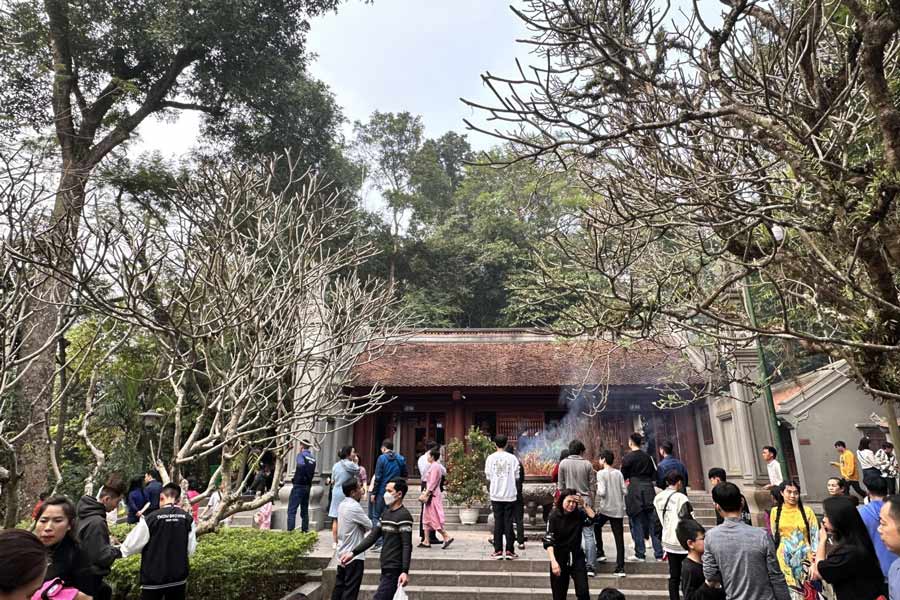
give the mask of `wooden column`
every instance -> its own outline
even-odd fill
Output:
[[[687,468],[689,479],[688,485],[694,490],[705,490],[705,477],[700,452],[699,439],[693,405],[675,410],[675,421],[678,438],[678,444],[682,454],[681,459]]]
[[[360,457],[360,463],[366,470],[367,474],[370,479],[374,471],[374,464],[378,457],[378,448],[375,448],[374,432],[376,415],[378,413],[371,413],[364,416],[353,425],[352,443]]]
[[[463,440],[465,436],[465,423],[464,402],[461,391],[457,390],[452,393],[452,400],[453,402],[451,411],[448,417],[448,423],[447,442],[454,438]]]

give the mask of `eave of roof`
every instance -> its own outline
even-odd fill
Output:
[[[423,332],[389,348],[384,354],[357,366],[354,370],[354,386],[380,385],[392,388],[471,388],[510,387],[514,388],[600,386],[615,385],[681,389],[704,384],[704,377],[693,369],[678,350],[648,341],[639,341],[622,344],[606,341],[571,340],[559,341],[548,335],[525,330],[444,330],[436,333]]]

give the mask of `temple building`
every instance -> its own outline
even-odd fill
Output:
[[[396,449],[410,460],[411,477],[416,477],[413,460],[424,452],[424,442],[430,438],[441,445],[454,438],[463,438],[470,427],[476,427],[491,435],[502,433],[523,452],[531,453],[534,460],[525,462],[530,475],[543,475],[540,464],[555,463],[561,445],[573,437],[585,438],[589,454],[608,447],[619,457],[627,450],[627,438],[633,431],[644,431],[652,448],[664,440],[671,441],[691,473],[691,487],[702,488],[703,479],[694,405],[676,409],[661,409],[656,406],[663,394],[690,397],[693,387],[702,387],[704,380],[676,350],[644,341],[618,344],[608,342],[566,341],[524,330],[467,330],[429,330],[405,340],[377,359],[356,368],[354,383],[362,393],[378,383],[393,401],[354,424],[350,438],[366,468],[372,468],[383,439],[393,439]]]

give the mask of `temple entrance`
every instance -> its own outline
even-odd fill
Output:
[[[442,446],[446,443],[446,412],[405,412],[397,414],[399,433],[399,451],[406,458],[410,476],[418,478],[420,475],[416,466],[416,461],[425,451],[425,441],[430,439]]]

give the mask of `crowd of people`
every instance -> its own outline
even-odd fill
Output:
[[[690,475],[668,441],[660,442],[658,458],[644,451],[642,436],[635,432],[617,470],[613,452],[604,448],[594,462],[585,456],[585,443],[573,439],[553,471],[557,489],[547,514],[543,546],[549,560],[550,587],[554,600],[564,600],[572,583],[577,600],[589,600],[589,580],[607,559],[601,533],[609,523],[615,547],[614,576],[625,577],[625,563],[647,561],[648,540],[655,559],[667,562],[669,600],[834,600],[900,600],[900,499],[896,493],[897,462],[889,442],[875,453],[868,438],[861,439],[855,454],[841,441],[835,442],[837,475],[827,481],[822,519],[804,501],[799,481],[784,478],[776,449],[767,445],[760,451],[767,468],[772,507],[760,513],[760,526],[753,525],[747,500],[721,467],[708,472],[717,525],[708,531],[696,520],[686,489]],[[153,469],[126,486],[119,477],[109,478],[96,497],[85,495],[75,503],[65,496],[43,496],[33,510],[33,530],[0,532],[0,600],[111,598],[111,591],[105,580],[115,560],[140,552],[142,599],[184,599],[191,555],[196,548],[197,492],[189,482],[164,484]],[[363,579],[366,551],[380,551],[381,578],[373,600],[391,600],[399,587],[408,585],[415,521],[404,503],[409,493],[407,460],[386,439],[370,480],[353,446],[341,448],[331,472],[329,509],[335,554],[339,562],[332,600],[356,600]],[[525,545],[522,488],[525,470],[505,436],[494,437],[495,452],[487,457],[485,471],[494,522],[491,559],[515,561]],[[416,463],[420,477],[419,548],[448,547],[454,542],[446,527],[443,493],[446,472],[438,445],[430,441]],[[297,458],[288,513],[288,529],[294,529],[299,510],[302,531],[309,528],[308,503],[316,462],[305,442]],[[122,503],[126,509],[126,520],[136,526],[121,543],[110,536],[109,519]],[[633,552],[626,557],[624,531],[626,517],[630,526]],[[600,594],[600,600],[625,598],[610,587]],[[259,486],[271,487],[270,472],[261,469]],[[215,510],[217,499],[212,493],[205,512]]]
[[[76,503],[62,495],[44,496],[33,511],[34,523],[31,530],[3,530],[0,537],[0,600],[100,600],[112,598],[112,590],[105,580],[117,559],[141,553],[140,582],[142,600],[181,600],[185,598],[190,556],[197,546],[194,515],[182,509],[182,487],[171,483],[162,485],[152,472],[145,476],[146,486],[126,486],[118,476],[108,479],[96,497],[85,495]],[[129,521],[136,516],[135,526],[121,544],[110,535],[108,515],[116,513],[122,500],[126,502]]]

